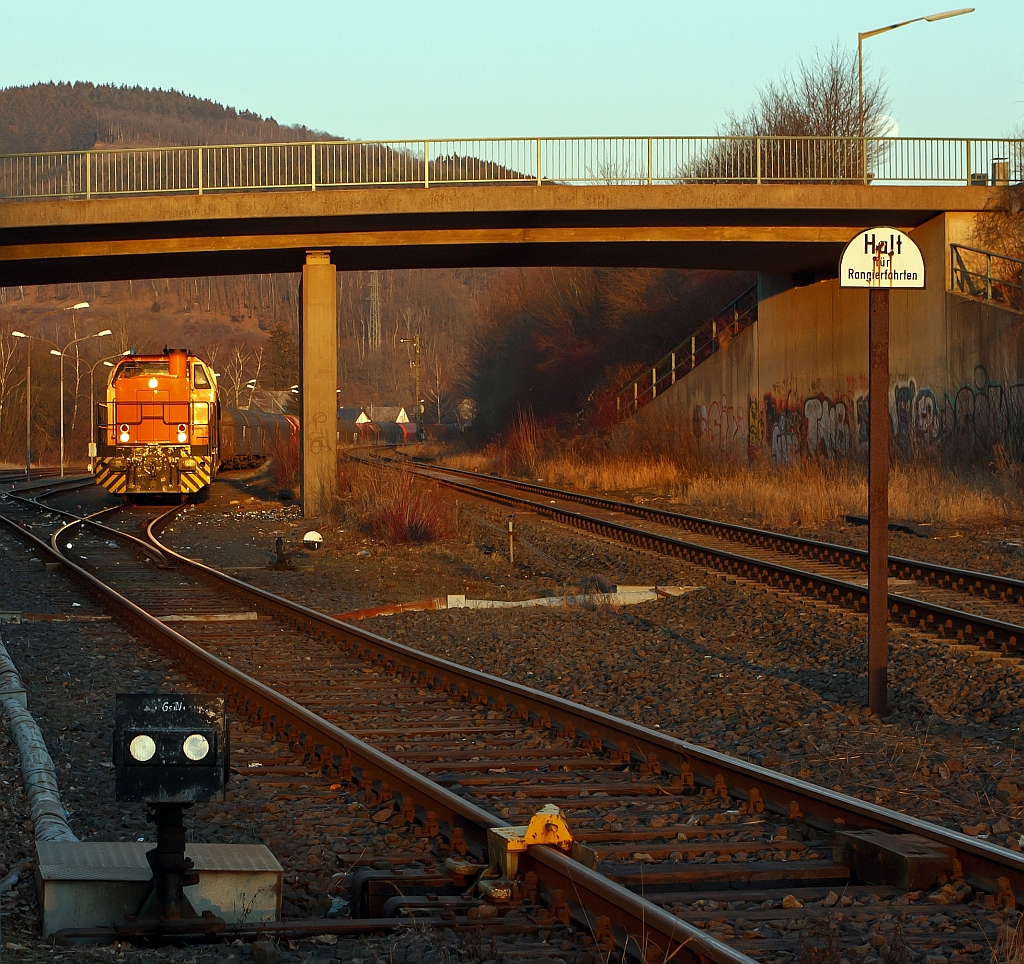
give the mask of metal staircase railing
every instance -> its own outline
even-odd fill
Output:
[[[630,417],[685,375],[725,346],[737,335],[757,320],[757,287],[755,283],[712,318],[697,328],[692,335],[654,365],[646,368],[616,394],[616,414],[620,420]]]
[[[974,299],[985,301],[1019,312],[1024,312],[1024,260],[1014,258],[989,251],[958,244],[950,244],[950,290]]]

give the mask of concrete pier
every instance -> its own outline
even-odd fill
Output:
[[[304,517],[317,517],[330,510],[337,495],[337,341],[336,266],[330,262],[330,251],[309,250],[302,271],[300,299],[299,347],[300,365],[300,470],[301,500]]]

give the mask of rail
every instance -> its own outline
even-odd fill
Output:
[[[993,303],[1019,312],[1024,310],[1024,260],[1002,255],[989,251],[958,244],[950,244],[950,280],[951,290],[973,298]]]
[[[629,417],[651,402],[666,389],[675,384],[677,378],[688,373],[723,347],[733,338],[757,320],[757,287],[755,283],[711,319],[698,327],[691,335],[651,367],[646,368],[616,394],[616,415],[620,420]]]
[[[240,191],[317,190],[353,187],[418,186],[425,187],[459,184],[571,184],[654,185],[692,183],[823,183],[1000,185],[1024,179],[1024,139],[828,137],[633,136],[627,137],[475,138],[374,141],[329,140],[316,142],[152,147],[0,155],[0,199],[91,198],[155,194],[202,194]]]

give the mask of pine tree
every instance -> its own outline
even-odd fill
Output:
[[[266,361],[266,384],[271,390],[287,390],[298,381],[298,345],[287,328],[279,321],[273,328],[267,341],[265,357]]]

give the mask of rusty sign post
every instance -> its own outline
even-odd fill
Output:
[[[894,288],[925,288],[924,259],[915,242],[901,231],[886,227],[876,227],[861,232],[848,243],[841,258],[839,271],[840,287],[869,288],[869,358],[868,581],[868,707],[881,717],[888,712],[888,495],[890,428],[888,406],[889,384],[889,317],[890,291]]]

